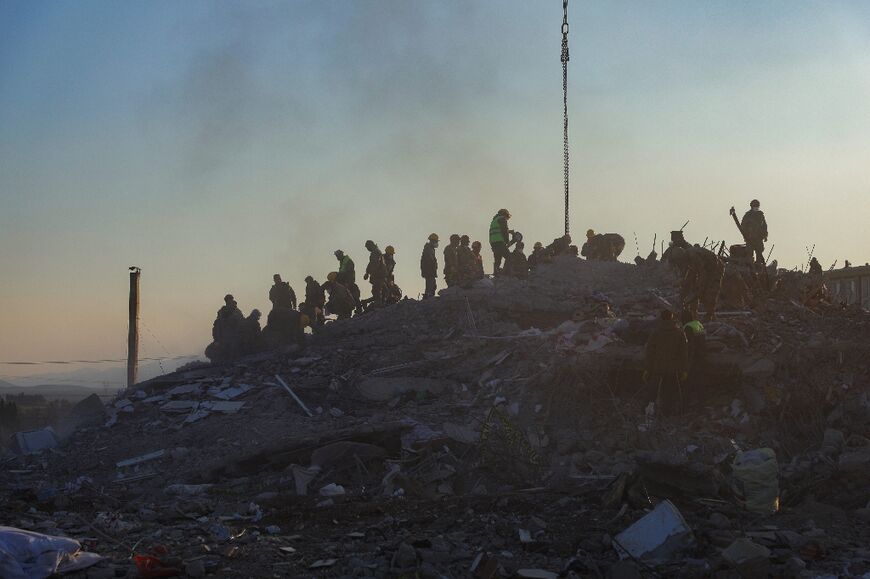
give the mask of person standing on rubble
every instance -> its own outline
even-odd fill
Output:
[[[459,244],[456,249],[457,273],[456,284],[466,289],[470,288],[475,280],[475,261],[473,253],[470,247],[470,239],[468,235],[462,235],[459,241]]]
[[[375,243],[371,240],[367,240],[364,245],[370,253],[369,261],[364,278],[370,282],[372,286],[372,300],[375,305],[380,306],[384,305],[384,292],[386,280],[386,266],[383,255]]]
[[[540,264],[544,254],[544,250],[542,242],[535,242],[532,253],[528,256],[528,263],[531,270],[533,270]]]
[[[389,283],[394,283],[394,271],[396,263],[395,260],[395,249],[392,245],[388,245],[385,249],[384,254],[384,260],[386,269],[387,281]]]
[[[666,309],[661,311],[659,325],[650,336],[646,345],[643,379],[651,388],[651,396],[663,415],[681,415],[683,410],[683,385],[688,376],[688,346],[685,334],[675,321],[673,312]]]
[[[305,278],[306,286],[305,302],[299,310],[309,318],[312,328],[322,325],[324,321],[323,316],[323,308],[325,304],[325,293],[321,285],[310,275]]]
[[[449,244],[445,247],[443,252],[444,256],[444,266],[443,273],[446,286],[451,287],[458,284],[458,257],[457,253],[460,243],[461,237],[457,234],[452,234],[449,239]]]
[[[508,222],[511,217],[511,215],[507,209],[499,209],[497,213],[492,219],[489,230],[489,239],[494,258],[494,266],[493,275],[498,277],[502,273],[501,269],[502,259],[506,262],[509,258],[509,253],[508,249],[511,232],[508,227]]]
[[[421,275],[425,281],[425,287],[423,299],[431,298],[435,296],[438,265],[435,250],[438,246],[439,238],[436,233],[430,233],[428,240],[424,245],[420,260]]]
[[[240,341],[241,353],[245,355],[257,352],[261,350],[261,329],[260,325],[261,313],[258,309],[253,309],[247,318],[242,322],[240,336]]]
[[[355,307],[359,307],[360,295],[360,289],[355,280],[355,265],[352,259],[348,256],[344,254],[343,250],[339,249],[334,252],[335,257],[339,262],[339,267],[337,281],[348,289],[354,299]]]
[[[281,276],[276,273],[273,277],[274,284],[270,289],[269,298],[274,307],[284,307],[292,309],[296,309],[297,305],[297,297],[289,282],[282,281]]]
[[[765,215],[760,209],[760,203],[756,198],[750,202],[750,210],[745,213],[741,221],[741,229],[744,235],[748,247],[754,253],[756,264],[763,265],[765,261],[764,256],[764,244],[768,239],[768,230]]]
[[[473,269],[473,279],[476,280],[483,279],[485,275],[481,252],[482,250],[482,245],[480,241],[474,241],[471,246],[472,256],[474,262]]]

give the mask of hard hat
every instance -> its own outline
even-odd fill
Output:
[[[753,199],[750,204],[751,207],[758,207],[760,206],[760,202],[756,199]]]
[[[431,241],[439,241],[439,237],[436,233],[432,233],[428,236],[428,240]]]
[[[390,255],[394,255],[395,254],[395,250],[393,246],[389,245],[385,248],[385,253]]]
[[[595,233],[593,229],[588,229],[586,233],[587,238],[595,236]]]
[[[337,278],[338,274],[339,273],[332,271],[334,272],[330,272],[327,277],[328,281],[333,282],[335,282]]]
[[[511,216],[510,212],[507,209],[503,208],[498,210],[497,215],[500,215],[505,217],[509,219]]]

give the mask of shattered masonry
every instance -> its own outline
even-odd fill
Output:
[[[752,310],[726,311],[706,326],[708,356],[691,380],[686,415],[665,421],[646,405],[642,379],[644,346],[661,308],[678,302],[675,278],[665,266],[644,267],[563,257],[540,267],[527,279],[483,280],[470,290],[451,288],[432,301],[408,301],[326,326],[303,347],[247,357],[230,366],[195,366],[136,385],[94,418],[93,401],[82,409],[78,430],[55,446],[44,436],[45,448],[2,458],[0,509],[8,526],[72,539],[106,559],[69,577],[147,577],[150,568],[191,577],[558,577],[861,577],[870,571],[870,426],[868,314],[859,308],[803,303],[793,295],[775,294]]]

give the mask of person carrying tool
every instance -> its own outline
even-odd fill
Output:
[[[493,275],[498,277],[502,273],[501,269],[502,259],[506,261],[509,257],[508,249],[511,232],[508,227],[508,222],[511,217],[511,215],[507,209],[500,209],[492,219],[489,230],[489,239],[494,258],[494,266]]]
[[[663,415],[682,415],[684,400],[683,385],[688,376],[688,346],[685,333],[675,321],[673,312],[666,309],[661,311],[659,325],[648,338],[645,353],[645,368],[642,379],[651,387],[651,398],[656,404]]]
[[[754,252],[756,264],[763,266],[765,262],[764,255],[764,244],[768,239],[768,230],[765,215],[760,209],[760,202],[756,199],[751,201],[750,206],[750,210],[745,213],[740,224],[740,228],[744,236],[746,243],[750,250]]]
[[[460,245],[461,237],[457,234],[453,234],[449,237],[450,242],[444,249],[444,268],[443,273],[447,287],[451,287],[457,284],[458,278],[458,258],[457,251]]]
[[[383,255],[375,243],[371,240],[365,241],[365,248],[371,253],[364,278],[370,282],[372,286],[372,300],[375,305],[382,306],[384,303],[384,291],[387,273]]]
[[[425,287],[423,299],[431,298],[435,296],[438,265],[435,249],[438,247],[439,237],[436,233],[431,233],[422,251],[420,263],[421,275],[425,281]]]

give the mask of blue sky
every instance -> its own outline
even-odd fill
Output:
[[[200,352],[209,339],[211,321],[224,293],[234,292],[243,310],[266,309],[271,275],[279,271],[300,291],[305,274],[323,278],[334,268],[333,249],[342,248],[363,265],[365,239],[397,246],[398,281],[410,296],[422,289],[417,263],[427,233],[468,233],[482,239],[494,210],[508,206],[527,239],[551,241],[561,226],[561,2],[519,0],[453,1],[124,2],[0,1],[0,359],[44,359],[122,356],[125,348],[127,265],[143,267],[143,318],[172,354]],[[870,149],[870,5],[860,2],[621,1],[571,2],[570,112],[572,157],[573,231],[618,231],[629,240],[624,259],[634,258],[633,231],[644,246],[690,218],[688,239],[718,238],[738,241],[726,210],[759,197],[769,218],[775,258],[789,267],[802,264],[811,245],[823,263],[870,260],[866,227]],[[146,342],[146,354],[159,355],[164,349]]]

